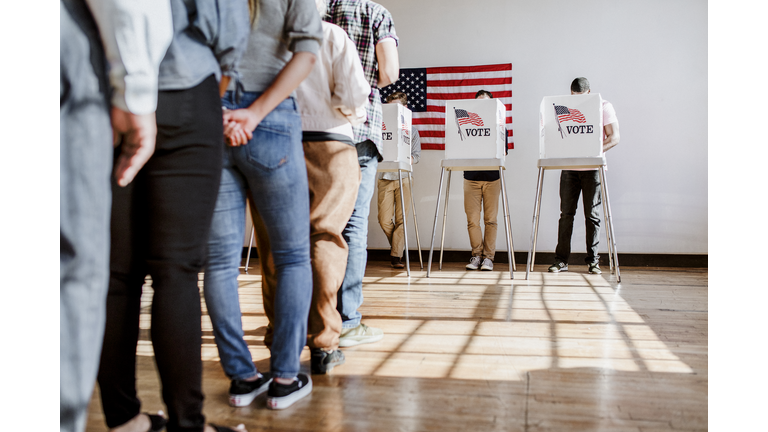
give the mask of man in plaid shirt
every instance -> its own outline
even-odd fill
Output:
[[[391,15],[383,6],[368,0],[330,0],[325,20],[337,25],[345,30],[356,46],[366,78],[372,87],[366,122],[353,128],[361,171],[361,179],[354,211],[342,234],[350,247],[345,276],[337,297],[337,306],[343,321],[339,347],[345,347],[380,341],[383,337],[383,330],[369,327],[361,323],[361,314],[357,311],[363,301],[362,285],[367,259],[367,240],[370,203],[374,189],[378,162],[383,159],[381,146],[382,112],[379,89],[396,81],[399,75],[398,40]]]

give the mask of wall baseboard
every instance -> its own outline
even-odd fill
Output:
[[[708,268],[708,254],[653,254],[619,253],[618,257],[620,266],[635,267],[675,267]],[[470,257],[470,251],[443,251],[443,262],[468,262]],[[368,259],[372,261],[390,261],[389,250],[372,250],[368,249]],[[555,256],[554,252],[536,252],[536,264],[550,264],[554,262]],[[527,262],[528,252],[515,251],[515,260],[518,270]],[[572,253],[570,262],[575,265],[583,263],[587,253]],[[504,263],[508,262],[507,252],[501,251],[496,253],[494,261],[498,263]],[[419,258],[417,250],[409,250],[410,262],[418,264]],[[608,265],[608,253],[600,254],[600,265]],[[422,250],[422,258],[425,264],[429,257],[429,249]],[[251,261],[258,261],[257,249],[253,248],[251,255]],[[433,263],[437,263],[439,259],[439,249],[435,249],[433,256]],[[244,260],[247,256],[248,248],[244,246],[242,256]]]

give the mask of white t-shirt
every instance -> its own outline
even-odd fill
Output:
[[[618,124],[618,120],[616,115],[615,110],[612,104],[606,100],[602,100],[603,114],[603,119],[602,138],[603,142],[606,138],[605,130],[604,126],[614,123]],[[583,168],[579,169],[572,169],[569,171],[592,171],[597,170],[594,168]],[[605,169],[607,170],[607,165]]]

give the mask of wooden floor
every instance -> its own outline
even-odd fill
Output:
[[[346,363],[326,375],[313,375],[314,393],[285,411],[266,410],[264,394],[246,408],[231,408],[226,401],[229,383],[220,366],[208,316],[203,316],[203,341],[205,413],[209,421],[232,426],[243,422],[250,431],[630,431],[707,431],[708,399],[708,270],[621,267],[622,284],[605,269],[604,275],[586,275],[586,266],[571,266],[570,273],[546,274],[546,265],[537,266],[527,282],[522,263],[511,282],[506,264],[497,262],[494,272],[464,271],[464,263],[445,263],[442,272],[434,264],[430,279],[415,263],[410,281],[403,270],[392,270],[386,262],[369,262],[364,285],[363,322],[384,329],[384,341],[345,349]],[[262,344],[265,327],[258,267],[240,276],[240,295],[246,337],[259,370],[269,370],[269,353]],[[151,289],[143,297],[142,334],[139,349],[137,385],[146,411],[163,409],[148,333]],[[88,431],[106,431],[97,389],[90,408]],[[302,357],[302,369],[309,373],[309,354],[306,348]]]

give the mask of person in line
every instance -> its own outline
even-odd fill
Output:
[[[154,154],[128,187],[113,183],[111,234],[112,238],[106,328],[98,377],[102,405],[108,428],[117,432],[141,432],[162,429],[164,420],[141,414],[141,402],[137,397],[135,368],[143,285],[147,274],[152,278],[151,335],[154,354],[168,416],[167,431],[227,431],[232,429],[206,424],[203,407],[201,345],[202,341],[201,312],[198,277],[206,258],[206,244],[219,188],[224,144],[221,101],[222,84],[234,73],[245,49],[249,30],[246,4],[224,1],[198,2],[171,0],[173,38],[159,67],[157,103],[157,140]]]
[[[113,134],[120,137],[122,143],[114,170],[115,181],[122,186],[128,185],[151,155],[155,146],[158,67],[172,39],[171,9],[168,1],[104,0],[100,1],[60,0],[60,431],[65,432],[82,432],[85,428],[88,408],[96,379],[104,331],[109,273],[110,172],[113,167]],[[122,49],[117,49],[118,39]],[[142,416],[148,423],[150,417]]]
[[[311,372],[317,374],[324,374],[345,362],[344,354],[338,349],[342,323],[341,316],[337,310],[337,293],[342,283],[347,265],[348,247],[342,233],[353,211],[361,175],[354,141],[353,126],[364,122],[371,88],[366,79],[354,44],[343,30],[334,24],[322,22],[323,38],[317,62],[310,74],[296,90],[302,119],[304,155],[307,167],[310,201],[310,244],[313,279],[313,296],[309,314],[307,343],[311,352]],[[265,302],[274,297],[274,267],[265,226],[258,218],[254,218],[257,235]],[[272,305],[265,307],[269,321],[264,342],[271,346],[273,335]],[[315,0],[320,16],[325,16],[326,0]]]
[[[221,183],[208,245],[208,261],[204,281],[204,294],[223,368],[232,381],[229,392],[231,405],[248,406],[259,393],[267,392],[267,408],[285,409],[312,392],[312,381],[308,374],[300,373],[300,355],[306,343],[307,321],[312,295],[312,273],[310,259],[309,189],[302,145],[301,122],[294,91],[313,69],[323,35],[321,21],[311,0],[250,0],[251,33],[239,72],[242,77],[242,95],[238,86],[231,85],[221,102],[227,109],[225,116],[225,134],[229,143],[224,155],[224,168],[220,171]],[[273,317],[274,341],[271,345],[270,374],[262,374],[257,371],[243,337],[237,282],[244,235],[246,197],[249,193],[252,200],[252,210],[264,223],[275,268],[275,292],[265,294],[264,305],[268,315]]]
[[[473,270],[492,271],[496,248],[498,206],[501,189],[500,175],[498,171],[464,171],[464,206],[466,215],[472,255],[469,262],[466,266],[466,270]],[[475,94],[475,99],[493,99],[493,94],[485,90],[480,90]],[[484,234],[480,226],[480,220],[481,210],[483,215]],[[507,145],[504,152],[508,152]]]
[[[586,247],[587,255],[585,259],[590,274],[600,274],[598,249],[600,226],[601,186],[599,172],[595,167],[590,169],[562,170],[559,189],[561,214],[558,225],[558,241],[555,252],[555,262],[547,271],[555,273],[568,271],[568,266],[571,250],[571,240],[573,228],[573,223],[578,204],[579,195],[582,195],[584,211],[586,232]],[[609,101],[603,99],[602,103],[603,111],[603,152],[610,150],[620,142],[619,126],[618,121],[614,107]],[[591,92],[589,81],[582,76],[573,80],[571,84],[571,95],[587,94]]]
[[[362,284],[367,262],[367,248],[368,220],[378,164],[383,159],[381,145],[382,113],[379,89],[396,81],[399,74],[398,40],[391,14],[383,6],[368,0],[330,0],[325,20],[341,27],[355,43],[366,78],[371,87],[366,121],[353,129],[361,175],[361,179],[353,212],[343,232],[349,251],[345,276],[337,297],[337,308],[342,318],[342,330],[339,342],[340,348],[376,342],[383,338],[383,330],[365,325],[361,322],[362,316],[358,310],[363,302]]]
[[[399,177],[397,172],[378,173],[378,221],[388,240],[391,247],[390,254],[392,268],[405,268],[402,259],[404,251],[404,239],[406,234],[403,228],[404,217],[402,213],[400,201],[400,186]],[[411,130],[411,163],[416,165],[419,161],[421,150],[420,136],[417,129],[412,125]],[[406,219],[411,207],[411,184],[410,177],[402,178],[403,189],[403,198],[405,203]],[[407,95],[402,92],[394,92],[386,98],[386,103],[396,103],[407,107]]]

